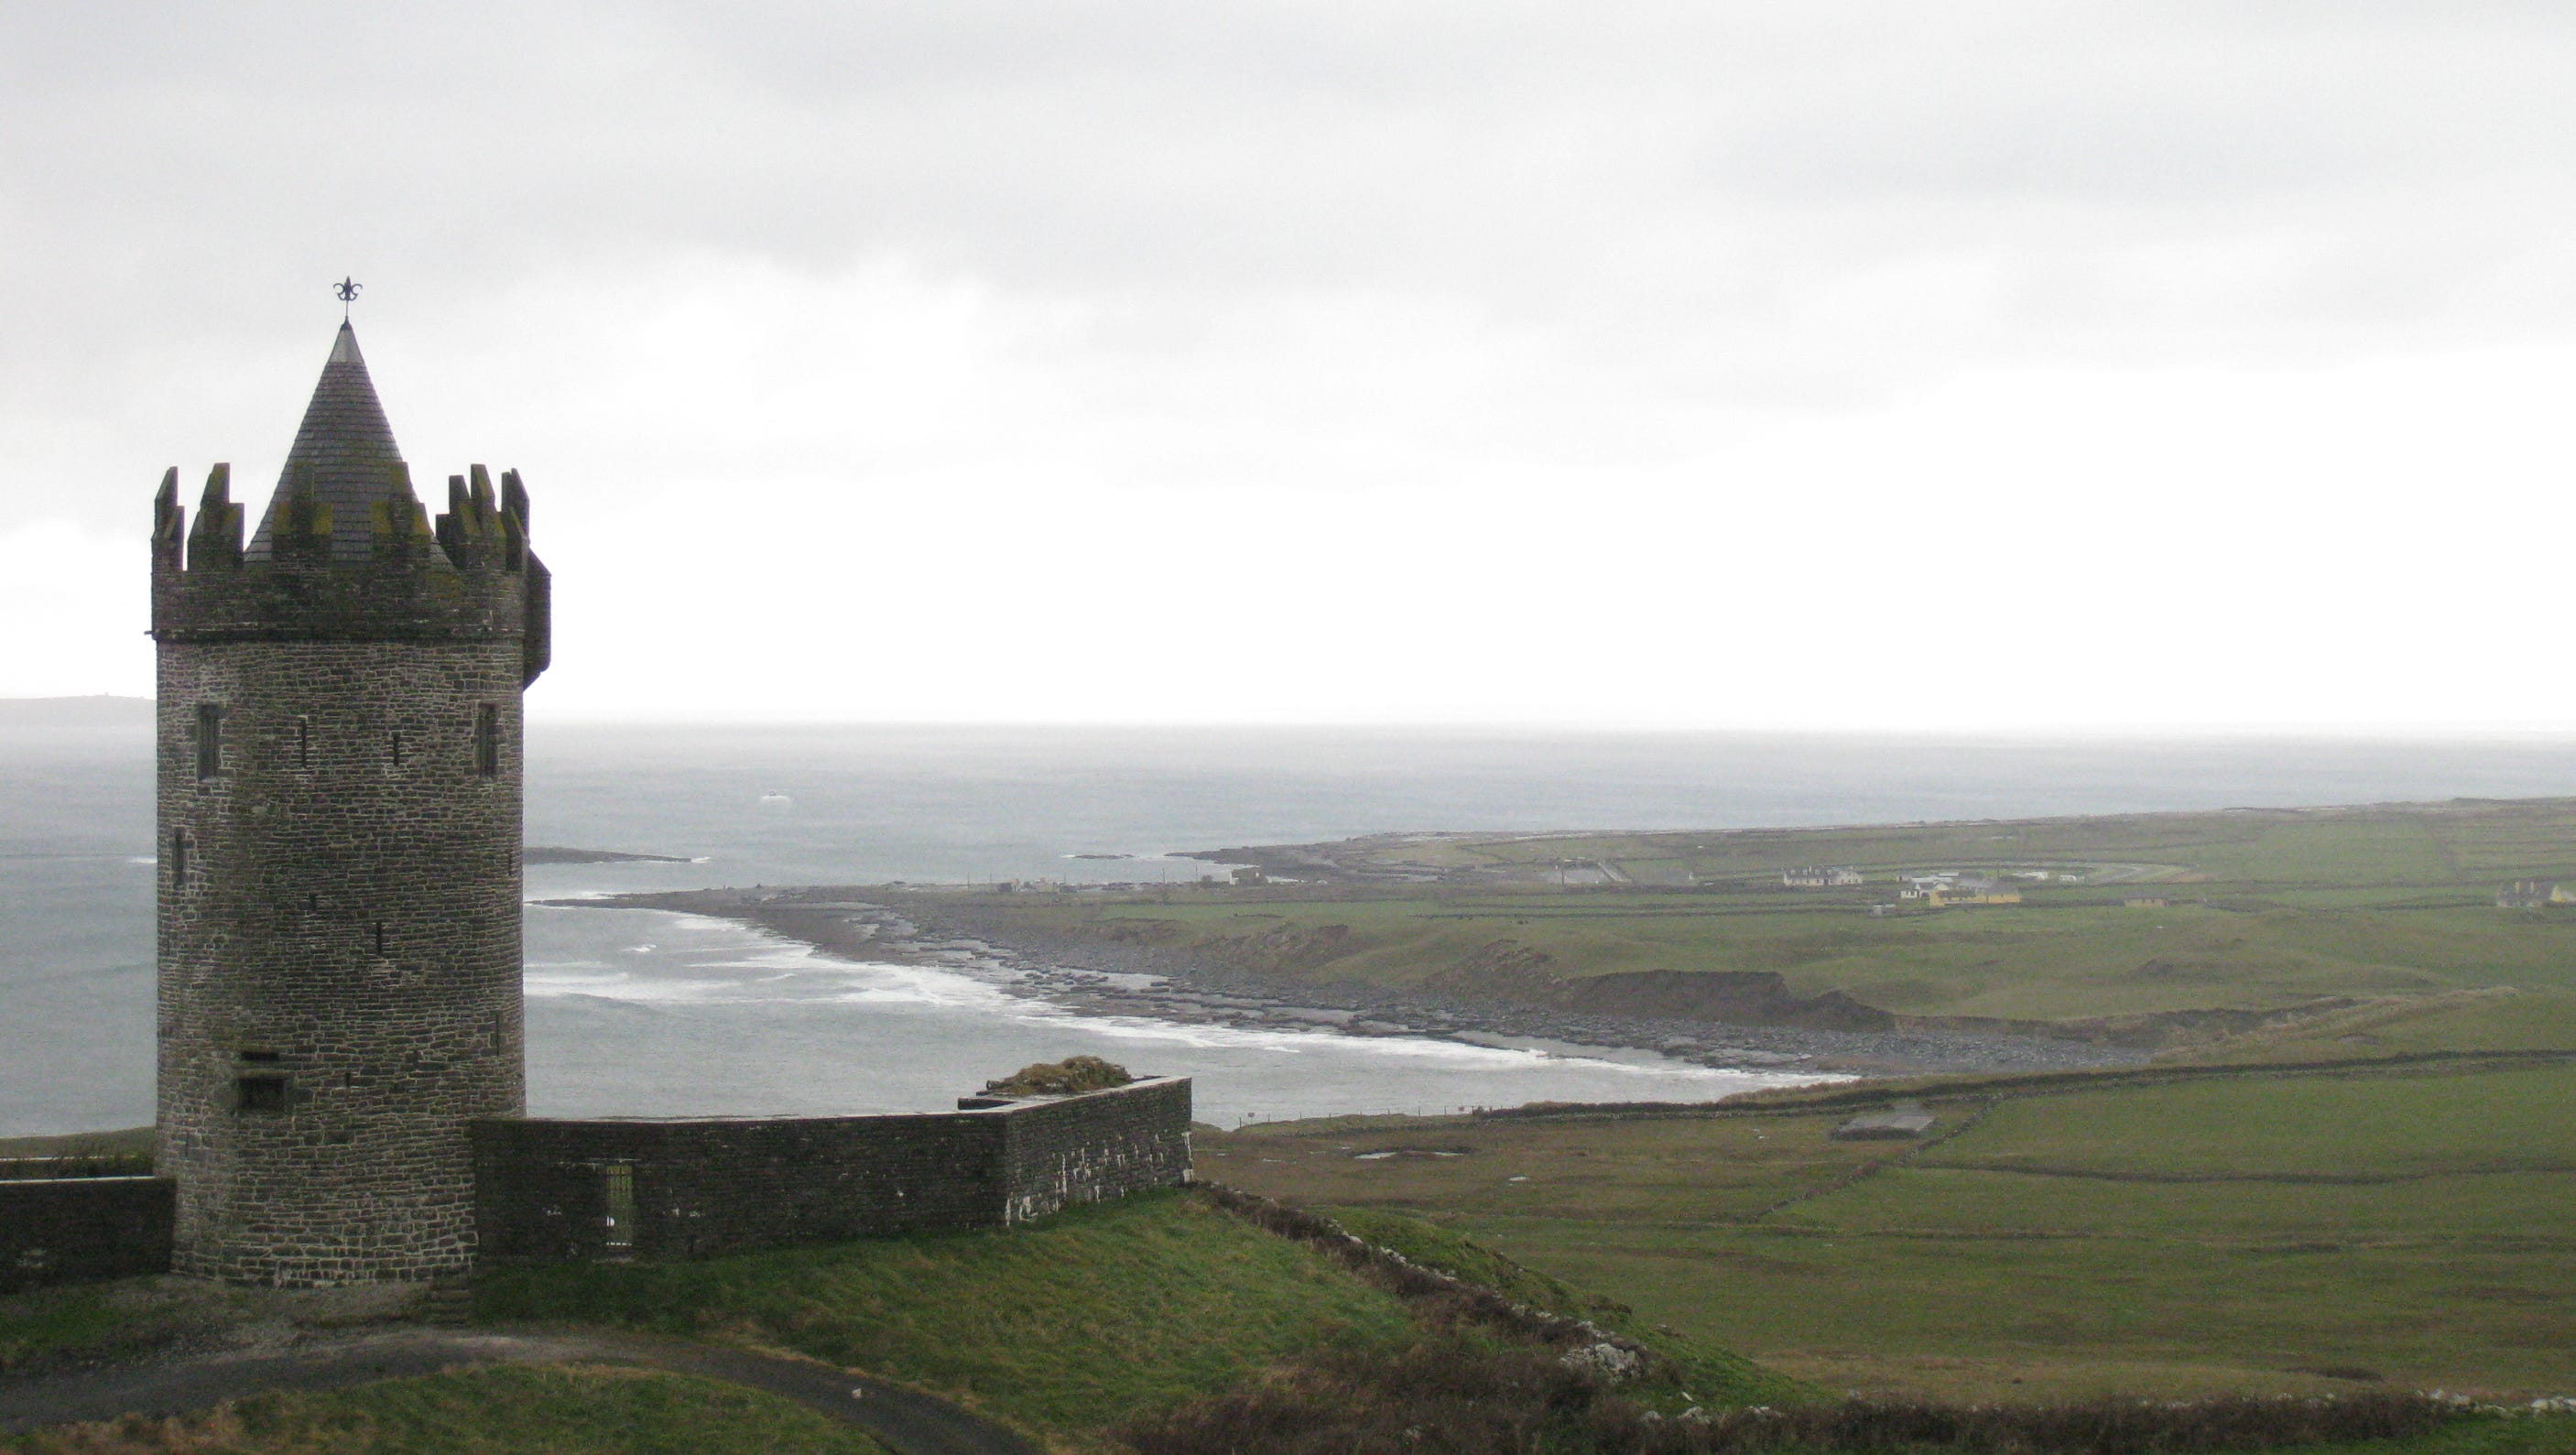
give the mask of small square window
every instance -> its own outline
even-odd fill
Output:
[[[266,1075],[243,1075],[236,1079],[237,1109],[244,1113],[273,1114],[287,1110],[288,1080],[284,1075]]]

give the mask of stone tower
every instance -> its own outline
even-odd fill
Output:
[[[350,327],[342,325],[266,511],[247,543],[226,465],[214,465],[190,525],[170,470],[154,504],[151,631],[158,644],[158,1149],[160,1170],[178,1181],[177,1269],[240,1282],[303,1286],[431,1276],[467,1264],[475,1249],[466,1119],[524,1111],[521,975],[522,691],[548,664],[548,574],[528,548],[528,501],[517,474],[453,476],[435,530],[414,491]]]

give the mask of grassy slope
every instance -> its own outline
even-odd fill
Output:
[[[1691,834],[1465,837],[1385,846],[1379,856],[1519,874],[1518,887],[1182,889],[1124,896],[988,896],[977,911],[1043,930],[1202,951],[1217,959],[1325,981],[1529,995],[1527,975],[1496,970],[1499,946],[1546,956],[1541,978],[1664,968],[1776,971],[1801,995],[1837,988],[1898,1014],[2065,1020],[2211,1009],[2271,1010],[2326,996],[2417,997],[2510,986],[2529,998],[2504,1026],[2449,1023],[2432,1029],[2503,1033],[2576,1047],[2576,912],[2501,912],[2490,901],[2504,880],[2576,876],[2576,800],[2546,800],[2295,811],[2254,811],[1869,828]],[[2019,907],[1871,919],[1863,907],[1891,895],[1895,871],[2028,865],[2115,865],[2157,882],[2032,885]],[[1603,860],[1642,881],[1700,884],[1687,892],[1553,888],[1544,867],[1560,859]],[[1788,891],[1777,885],[1779,868],[1802,862],[1856,863],[1878,882],[1860,891]],[[1329,949],[1287,953],[1264,965],[1265,938],[1310,947],[1315,930],[1340,936]],[[2123,907],[2141,894],[2178,900],[2162,909]]]
[[[1347,1231],[1420,1264],[1501,1293],[1518,1302],[1553,1313],[1584,1319],[1649,1345],[1677,1361],[1681,1386],[1695,1400],[1717,1405],[1794,1402],[1816,1399],[1824,1392],[1765,1369],[1730,1350],[1672,1327],[1641,1318],[1632,1306],[1598,1295],[1586,1295],[1560,1280],[1514,1261],[1428,1219],[1382,1208],[1334,1208],[1329,1212]]]
[[[1301,1246],[1270,1236],[1184,1196],[1148,1194],[1116,1204],[1078,1209],[1027,1229],[866,1242],[665,1266],[600,1266],[493,1270],[478,1281],[479,1312],[493,1319],[608,1322],[694,1335],[751,1339],[916,1384],[1036,1430],[1070,1438],[1225,1387],[1250,1371],[1321,1342],[1394,1345],[1413,1333],[1401,1303]]]
[[[879,1241],[674,1266],[531,1269],[494,1273],[481,1294],[486,1315],[636,1325],[786,1347],[907,1379],[1024,1423],[1063,1449],[1102,1450],[1101,1428],[1224,1390],[1319,1345],[1395,1352],[1421,1337],[1401,1304],[1303,1246],[1261,1233],[1190,1198],[1165,1196],[1088,1209],[1014,1232]],[[614,1370],[498,1371],[383,1383],[337,1394],[265,1397],[216,1416],[48,1434],[0,1448],[259,1455],[432,1451],[868,1450],[789,1405],[693,1381]],[[1885,1307],[1806,1308],[1848,1295],[1825,1278],[1778,1276],[1816,1235],[1766,1269],[1727,1249],[1710,1269],[1693,1267],[1705,1240],[1664,1238],[1642,1213],[1548,1234],[1548,1220],[1580,1221],[1587,1198],[1544,1174],[1518,1217],[1485,1218],[1545,1266],[1574,1270],[1588,1258],[1629,1283],[1636,1310],[1608,1303],[1438,1226],[1381,1206],[1342,1214],[1362,1235],[1530,1302],[1646,1334],[1683,1363],[1679,1385],[1705,1401],[1777,1400],[1796,1391],[1717,1346],[1837,1314],[1865,1327],[1888,1323],[1932,1348],[1981,1334],[1963,1305],[2010,1302],[2016,1291],[1944,1266],[1944,1304],[1892,1322]],[[1813,1114],[1650,1122],[1506,1123],[1439,1131],[1444,1138],[1506,1129],[1520,1140],[1517,1165],[1549,1169],[1643,1153],[1672,1174],[1693,1161],[1691,1129],[1723,1126],[1759,1154],[1739,1160],[1773,1172],[1852,1172],[1851,1147],[1822,1141]],[[2565,1448],[2570,1429],[2527,1424],[2463,1430],[2389,1449],[2387,1455],[2528,1455]],[[1337,1129],[1338,1167],[1452,1169],[1492,1154],[1353,1163],[1348,1145],[1420,1145],[1420,1127]],[[1225,1137],[1224,1160],[1288,1150],[1305,1138]],[[1691,1306],[1712,1296],[1729,1300],[1720,1336]],[[2094,1361],[2089,1368],[2156,1380],[2157,1364]],[[2177,1096],[2165,1129],[2190,1131],[2198,1113]],[[1644,1253],[1646,1279],[1618,1265],[1623,1251]],[[1974,1132],[1950,1144],[1955,1159],[1980,1153]],[[2053,1145],[2006,1126],[2005,1145]],[[1848,1193],[1830,1193],[1797,1205],[1802,1217]],[[1764,1191],[1758,1172],[1735,1167],[1737,1182]],[[1832,1180],[1790,1178],[1793,1190],[1817,1191]],[[1687,1178],[1667,1178],[1667,1197],[1688,1194]],[[2065,1393],[2039,1382],[2015,1395]],[[1621,1183],[1616,1166],[1590,1192]]]
[[[1389,1121],[1201,1135],[1202,1170],[1218,1179],[1313,1203],[1417,1211],[1548,1274],[1633,1304],[1641,1317],[1833,1387],[1995,1400],[2093,1393],[2331,1392],[2364,1370],[2401,1386],[2576,1393],[2575,1138],[2563,1114],[2576,1092],[2576,1067],[2292,1076],[2254,1071],[2189,1082],[1934,1104],[1951,1136],[1924,1147],[1830,1141],[1842,1114],[1752,1113],[1645,1120]]]
[[[0,1378],[34,1366],[70,1360],[96,1362],[135,1358],[179,1342],[201,1339],[258,1316],[258,1296],[247,1291],[166,1278],[134,1278],[107,1283],[60,1286],[0,1297]]]
[[[1012,1420],[1062,1448],[1102,1449],[1104,1430],[1217,1394],[1323,1348],[1391,1355],[1425,1343],[1469,1357],[1496,1337],[1472,1328],[1444,1333],[1417,1321],[1416,1307],[1305,1244],[1262,1231],[1192,1195],[1148,1194],[1011,1230],[875,1240],[687,1264],[488,1269],[478,1280],[479,1311],[486,1319],[638,1326],[709,1339],[785,1348],[912,1383]],[[343,1397],[246,1404],[244,1418],[188,1421],[128,1443],[142,1450],[413,1450],[414,1411],[442,1399],[462,1432],[491,1431],[492,1449],[609,1449],[639,1391],[623,1383],[563,1389],[516,1423],[476,1404],[482,1385],[397,1380]],[[1401,1216],[1369,1214],[1367,1231],[1469,1276],[1502,1282],[1513,1297],[1619,1324],[1634,1321],[1437,1228]],[[147,1287],[140,1281],[0,1301],[25,1350],[51,1328],[73,1345],[97,1350]],[[1813,1393],[1719,1349],[1678,1338],[1656,1340],[1685,1376],[1663,1393],[1678,1413],[1683,1389],[1711,1401],[1776,1401]],[[350,1414],[377,1415],[383,1434],[341,1429]],[[550,1420],[589,1440],[550,1444]],[[591,1424],[581,1424],[583,1389],[601,1398]]]
[[[2468,1424],[2423,1440],[2283,1450],[2275,1455],[2565,1455],[2576,1446],[2576,1423],[2562,1418],[2547,1420],[2521,1420]]]
[[[607,1368],[489,1369],[383,1382],[332,1393],[265,1395],[205,1414],[168,1420],[130,1419],[0,1439],[0,1450],[36,1455],[500,1455],[764,1455],[789,1451],[825,1455],[884,1455],[884,1447],[862,1434],[776,1396],[683,1376]]]

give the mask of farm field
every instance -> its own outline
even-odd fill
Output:
[[[2527,1396],[2576,1392],[2576,1137],[2563,1113],[2576,1095],[2576,1065],[2554,1062],[2320,1072],[2233,1069],[2178,1083],[2079,1077],[1944,1096],[1937,1080],[1916,1089],[1939,1120],[1923,1144],[1832,1140],[1853,1105],[1806,1109],[1818,1097],[1777,1096],[1766,1107],[1671,1115],[1566,1115],[1287,1123],[1201,1137],[1202,1175],[1320,1206],[1409,1212],[1696,1337],[1833,1389],[1998,1401],[2118,1390],[2169,1395],[2442,1387]]]
[[[1661,971],[1771,974],[1796,998],[1839,993],[1905,1024],[1938,1029],[2040,1031],[2188,1053],[2245,1033],[2281,1043],[2252,1054],[2315,1057],[2317,1036],[2277,1035],[2290,1024],[2333,1024],[2335,1056],[2437,1049],[2576,1048],[2576,907],[2499,910],[2497,890],[2516,881],[2576,881],[2576,801],[2550,799],[1700,834],[1413,835],[1235,852],[1299,881],[1074,894],[948,894],[933,908],[1005,943],[1089,947],[1157,968],[1193,964],[1276,983],[1502,1003],[1618,1009],[1598,977]],[[1899,898],[1903,876],[1946,872],[2010,882],[2021,902],[1926,911]],[[1801,863],[1851,866],[1866,882],[1833,889],[1789,889],[1780,873]]]
[[[1869,1149],[1809,1135],[1822,1110],[1803,1106],[1683,1120],[1527,1118],[1478,1124],[1433,1156],[1420,1126],[1348,1125],[1212,1140],[1210,1168],[1270,1171],[1287,1180],[1337,1169],[1424,1169],[1429,1177],[1339,1184],[1342,1225],[1411,1261],[1351,1256],[1337,1229],[1216,1190],[1141,1196],[1006,1231],[921,1235],[675,1263],[489,1269],[475,1290],[478,1319],[511,1327],[638,1329],[790,1353],[914,1386],[1016,1426],[1048,1451],[1188,1455],[1269,1448],[1410,1449],[1404,1431],[1436,1427],[1456,1439],[1420,1448],[1594,1452],[1656,1448],[1646,1416],[1761,1404],[1813,1419],[1880,1419],[1833,1387],[1975,1389],[1972,1373],[2014,1356],[2016,1408],[2106,1385],[2145,1392],[2268,1389],[2305,1381],[2344,1391],[2390,1387],[2351,1368],[2211,1378],[2217,1359],[2162,1356],[2141,1341],[2049,1362],[1996,1352],[1972,1305],[2010,1303],[2020,1282],[2063,1273],[1972,1246],[1943,1293],[1896,1317],[1839,1284],[1920,1274],[1899,1260],[1877,1267],[1814,1254],[1852,1236],[1851,1219],[1769,1229],[1769,1255],[1725,1242],[1782,1210],[1761,1200],[1785,1192],[1801,1218],[1873,1183]],[[411,1455],[415,1452],[867,1451],[873,1447],[802,1408],[721,1384],[606,1364],[399,1378],[325,1394],[269,1394],[180,1419],[133,1419],[0,1437],[0,1449],[50,1455]],[[119,1347],[118,1322],[159,1280],[0,1299],[0,1341],[17,1361],[77,1358]],[[2552,1455],[2575,1430],[2566,1419],[2471,1420],[2393,1442],[2300,1445],[2310,1455]],[[1610,1394],[1567,1384],[1564,1343],[1538,1342],[1529,1309],[1595,1320],[1657,1363]],[[2142,1246],[2085,1265],[2140,1300],[2171,1295],[2170,1248]],[[1530,1166],[1529,1203],[1463,1197],[1458,1167]],[[1667,1239],[1661,1231],[1708,1181],[1740,1212]],[[2020,1315],[2046,1338],[2068,1339],[2058,1293],[2045,1292]],[[1743,1358],[1728,1342],[1773,1345],[1808,1371],[1805,1382]],[[1512,1302],[1421,1285],[1423,1266],[1450,1270]],[[1427,1219],[1394,1204],[1420,1193],[1465,1203],[1470,1212]],[[1853,1341],[1806,1354],[1806,1342],[1830,1315]],[[2150,1124],[2189,1130],[2198,1110],[2136,1108]],[[1350,1146],[1397,1139],[1419,1154],[1360,1159]],[[2221,1259],[2199,1273],[2211,1308],[2232,1269]],[[1511,1241],[1514,1258],[1461,1234],[1464,1222]],[[1603,1190],[1642,1181],[1631,1200],[1604,1209]],[[2491,1327],[2453,1324],[2457,1338],[2496,1342]],[[2383,1335],[2343,1354],[2378,1357],[2393,1340]],[[1891,1448],[1868,1437],[1805,1448]],[[2046,1410],[2015,1409],[1978,1418],[2048,1419]],[[2311,1273],[2309,1295],[2350,1291]],[[1572,1280],[1589,1267],[1619,1296]],[[2266,1403],[2253,1419],[2306,1418]],[[2515,1279],[2521,1270],[2500,1265],[2472,1276]],[[2526,1308],[2539,1342],[2549,1313]],[[2247,1320],[2220,1319],[2223,1343]]]

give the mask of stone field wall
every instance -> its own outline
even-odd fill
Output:
[[[173,1239],[174,1185],[170,1179],[154,1177],[99,1177],[0,1181],[0,1295],[56,1284],[86,1282],[171,1271]]]
[[[1041,1217],[1060,1208],[1187,1180],[1191,1085],[1186,1078],[1154,1078],[1109,1091],[931,1114],[773,1119],[488,1119],[472,1124],[481,1258],[497,1261],[576,1261],[612,1258],[669,1259],[938,1228],[999,1226]]]

